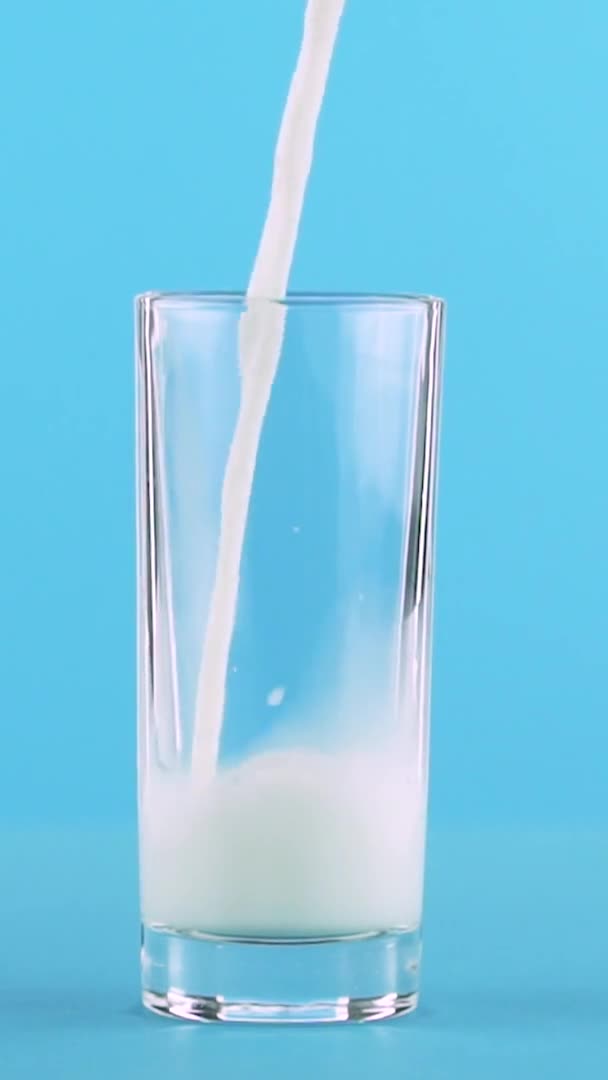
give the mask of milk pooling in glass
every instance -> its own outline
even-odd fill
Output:
[[[310,712],[275,733],[273,709],[289,709],[289,687],[269,687],[265,705],[269,720],[260,746],[237,761],[222,761],[222,739],[231,648],[239,604],[242,558],[264,422],[280,361],[287,307],[277,301],[285,296],[312,155],[315,132],[344,0],[308,0],[302,45],[278,137],[270,203],[239,329],[240,406],[225,466],[214,580],[206,611],[200,612],[204,626],[190,752],[169,770],[147,752],[140,792],[142,903],[144,923],[167,930],[263,939],[332,937],[391,929],[414,930],[420,921],[426,792],[426,744],[422,721],[427,709],[427,649],[429,606],[415,606],[416,574],[405,556],[403,562],[403,592],[407,608],[388,630],[370,622],[368,654],[335,679],[336,687],[326,702],[311,701]],[[170,611],[166,612],[168,660],[156,670],[155,706],[171,695],[162,682],[176,684]],[[425,480],[415,473],[429,432],[423,424],[412,448],[403,505]],[[388,694],[385,676],[374,676],[375,635],[391,653],[395,674]],[[426,523],[411,519],[411,546],[419,556]],[[323,725],[322,717],[331,717],[314,746],[306,734]]]

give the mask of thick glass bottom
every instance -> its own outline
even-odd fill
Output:
[[[318,940],[246,940],[174,932],[166,928],[142,926],[142,965],[143,1005],[159,1014],[199,1021],[232,1021],[284,1023],[304,1023],[377,1020],[403,1015],[415,1009],[418,1001],[420,933],[396,931]]]

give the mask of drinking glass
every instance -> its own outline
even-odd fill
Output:
[[[426,820],[435,490],[444,306],[437,298],[402,295],[290,295],[284,300],[248,300],[243,294],[151,293],[137,297],[137,341],[139,804],[143,1003],[156,1012],[199,1020],[322,1021],[383,1018],[408,1012],[417,1005]],[[248,309],[279,333],[280,359],[272,378],[264,366],[264,349],[246,364],[242,347]]]

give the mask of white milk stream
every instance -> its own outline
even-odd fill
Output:
[[[286,308],[278,303],[264,303],[264,299],[280,300],[285,296],[313,153],[315,133],[330,66],[332,53],[345,0],[310,0],[306,12],[303,38],[277,141],[269,207],[247,294],[249,304],[240,324],[241,405],[226,467],[222,496],[220,535],[214,584],[209,607],[198,688],[192,761],[194,779],[197,784],[212,776],[216,771],[224,710],[227,669],[236,614],[241,560],[261,431],[279,361],[283,338]]]
[[[301,49],[287,99],[276,148],[270,202],[240,324],[241,403],[223,482],[220,532],[215,577],[206,624],[198,686],[190,775],[162,777],[153,771],[148,778],[142,809],[142,888],[144,921],[180,929],[269,937],[332,935],[366,930],[417,926],[420,910],[424,792],[413,772],[408,778],[402,749],[388,747],[323,753],[297,748],[254,755],[233,769],[218,769],[230,649],[236,616],[242,554],[261,431],[282,348],[286,307],[266,301],[285,297],[313,152],[314,138],[344,0],[308,0]]]

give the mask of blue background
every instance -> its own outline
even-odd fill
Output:
[[[134,810],[134,644],[132,295],[146,288],[244,287],[266,207],[275,135],[299,41],[303,2],[297,1],[38,2],[4,12],[0,54],[3,171],[0,183],[0,464],[3,495],[0,808],[4,870],[0,914],[7,929],[0,978],[0,1057],[6,1077],[45,1076],[195,1076],[215,1068],[226,1076],[295,1074],[436,1077],[601,1075],[608,1063],[607,931],[608,885],[607,503],[605,477],[607,179],[605,46],[608,11],[603,1],[349,0],[331,76],[291,284],[296,288],[433,292],[449,299],[437,592],[433,780],[424,1009],[410,1022],[355,1031],[291,1033],[191,1030],[138,1014]]]

